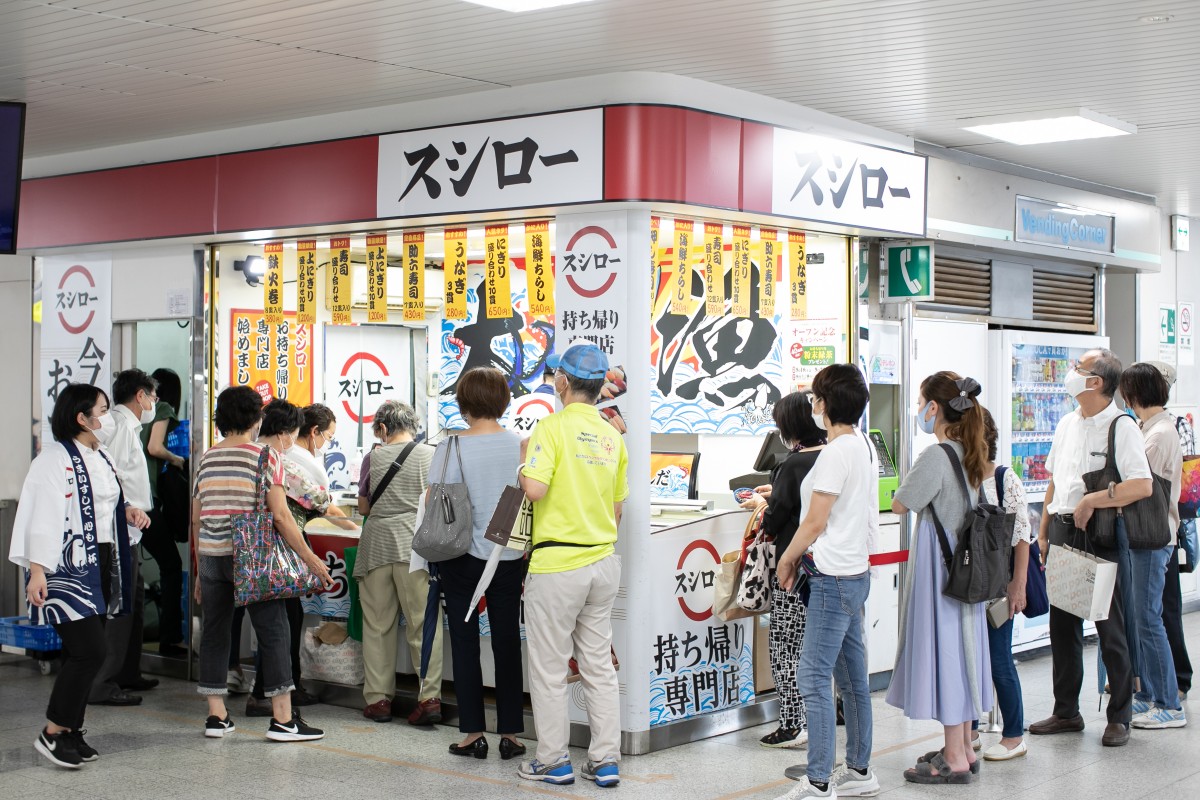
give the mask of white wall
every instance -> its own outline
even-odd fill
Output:
[[[0,415],[0,441],[7,443],[5,458],[0,459],[0,500],[18,498],[32,455],[32,424],[33,394],[31,386],[33,369],[32,258],[27,256],[0,256],[0,318],[3,322],[3,363],[5,379],[0,382],[0,407],[6,412]]]

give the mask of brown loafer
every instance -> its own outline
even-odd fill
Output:
[[[1102,739],[1102,745],[1108,747],[1116,747],[1123,746],[1128,742],[1130,735],[1129,726],[1121,723],[1109,723],[1106,727]]]
[[[1081,732],[1086,728],[1082,716],[1078,715],[1074,718],[1064,719],[1053,715],[1029,726],[1029,733],[1036,735],[1050,735],[1071,732]]]
[[[384,699],[372,704],[367,705],[363,711],[363,716],[373,721],[381,723],[386,723],[392,721],[392,700]]]

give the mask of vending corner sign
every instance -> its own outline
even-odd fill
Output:
[[[927,302],[934,300],[934,262],[933,241],[905,242],[884,245],[884,259],[887,270],[884,298],[880,302],[893,303],[914,301]]]
[[[772,210],[775,214],[802,219],[923,236],[926,230],[927,160],[925,156],[869,145],[828,138],[777,127],[773,131]]]
[[[42,442],[50,441],[50,421],[54,405],[62,389],[72,383],[84,383],[103,388],[107,392],[111,386],[111,350],[112,332],[111,309],[111,258],[107,256],[72,255],[46,258],[43,269],[43,307],[40,334],[40,366],[43,432]]]
[[[592,202],[603,200],[604,134],[604,109],[598,108],[403,132],[379,137],[377,177],[377,213],[380,218],[403,217]]]
[[[1102,253],[1114,253],[1115,215],[1106,212],[1090,210],[1055,202],[1017,195],[1015,202],[1016,215],[1014,237],[1017,242]]]

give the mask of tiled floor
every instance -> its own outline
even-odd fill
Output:
[[[189,683],[173,680],[146,694],[145,704],[133,709],[95,708],[88,711],[88,740],[104,755],[78,772],[50,767],[32,749],[52,679],[39,676],[31,660],[3,654],[0,658],[0,798],[51,796],[55,798],[310,798],[362,800],[492,798],[543,795],[571,798],[595,796],[603,791],[580,779],[574,786],[552,787],[522,781],[515,776],[516,761],[500,761],[493,736],[491,757],[485,761],[448,756],[445,749],[457,734],[451,729],[417,730],[398,721],[386,726],[367,722],[353,710],[326,706],[313,707],[305,716],[329,733],[322,742],[299,745],[270,744],[264,739],[265,721],[236,716],[238,733],[221,741],[202,737],[203,704]],[[939,745],[940,729],[928,722],[912,723],[875,696],[874,764],[887,799],[968,797],[974,800],[1061,800],[1096,797],[1115,800],[1149,797],[1164,800],[1200,799],[1200,718],[1183,730],[1134,732],[1128,747],[1102,749],[1103,712],[1096,710],[1094,646],[1086,649],[1085,733],[1031,739],[1027,758],[1000,764],[984,764],[980,781],[967,787],[921,787],[905,784],[901,773],[920,754]],[[644,756],[626,758],[622,765],[621,797],[699,800],[774,798],[793,785],[782,776],[783,768],[804,758],[804,751],[772,751],[758,746],[757,739],[772,728],[762,727]],[[1020,664],[1028,722],[1043,718],[1051,708],[1049,656]],[[1200,613],[1184,618],[1193,651],[1200,660]]]

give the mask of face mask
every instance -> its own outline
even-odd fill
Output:
[[[1086,376],[1080,373],[1076,370],[1072,369],[1068,373],[1064,381],[1064,387],[1070,396],[1076,397],[1089,390],[1086,385],[1088,378],[1093,376]]]
[[[925,418],[930,409],[933,401],[929,401],[923,406],[919,410],[916,415],[916,422],[921,431],[927,434],[933,434],[936,426],[936,415],[930,419]]]
[[[96,427],[90,429],[94,431],[103,430],[109,430],[113,428],[115,424],[115,417],[110,413],[105,413],[97,418],[90,418],[97,422]],[[90,426],[91,419],[89,420],[89,428]]]
[[[827,425],[824,414],[824,405],[822,401],[822,412],[818,415],[814,405],[813,418],[814,424],[820,429],[827,432]]]
[[[142,410],[139,419],[140,423],[144,425],[148,425],[154,422],[155,416],[155,410],[152,408],[148,410]]]

